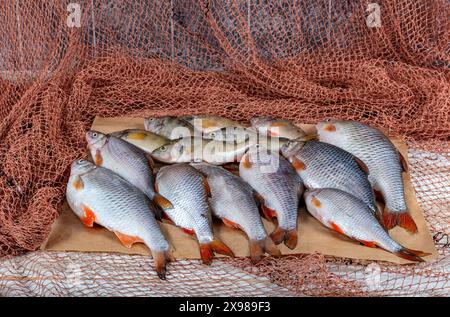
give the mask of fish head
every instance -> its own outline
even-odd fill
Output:
[[[172,122],[174,118],[173,116],[163,116],[161,117],[153,117],[145,118],[144,121],[145,130],[158,134],[160,133],[162,129]]]
[[[88,144],[88,148],[92,150],[93,149],[100,149],[104,146],[107,141],[108,137],[106,134],[93,130],[91,130],[86,133],[86,139]]]
[[[203,133],[203,138],[205,139],[209,139],[219,141],[226,141],[226,128],[222,128],[222,129],[217,130]]]
[[[151,154],[152,157],[157,160],[164,163],[173,163],[177,162],[180,157],[182,156],[184,149],[184,145],[181,141],[181,139],[179,140],[175,140],[161,146],[153,151]]]
[[[79,159],[74,161],[73,161],[71,165],[71,175],[79,175],[84,174],[96,168],[96,165],[93,163],[87,160],[83,159]]]
[[[299,152],[303,147],[306,143],[306,141],[302,141],[301,139],[294,139],[296,140],[291,140],[282,145],[280,149],[281,153],[285,158],[289,158],[293,156]]]

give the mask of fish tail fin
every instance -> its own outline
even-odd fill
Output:
[[[203,263],[208,265],[211,263],[212,259],[214,256],[214,252],[232,257],[234,257],[234,253],[232,252],[230,248],[221,241],[217,239],[214,239],[214,240],[208,243],[200,244],[200,252]]]
[[[293,249],[296,247],[298,238],[297,230],[296,229],[288,230],[283,229],[279,227],[277,227],[270,235],[270,236],[275,244],[279,244],[284,241],[284,243],[288,248]]]
[[[273,256],[277,257],[281,256],[281,252],[280,251],[276,246],[270,237],[266,237],[266,238],[259,240],[250,240],[250,256],[252,263],[256,263],[260,261],[264,253],[267,253]]]
[[[388,209],[386,207],[383,213],[383,221],[384,225],[388,230],[393,228],[398,225],[403,228],[412,233],[416,233],[418,229],[413,219],[409,213],[410,212],[406,211],[399,213],[394,213]]]
[[[396,255],[404,259],[417,262],[425,262],[425,260],[421,258],[424,256],[430,255],[430,253],[424,253],[426,252],[410,249],[404,247],[397,252],[395,252]]]
[[[176,260],[175,259],[172,254],[171,251],[155,251],[151,253],[153,256],[155,269],[159,278],[162,280],[166,280],[166,264],[170,262],[174,262]]]

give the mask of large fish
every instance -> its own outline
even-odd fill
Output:
[[[211,196],[209,202],[214,215],[222,220],[228,226],[234,228],[243,230],[249,238],[250,248],[250,257],[254,263],[258,262],[265,252],[275,256],[281,256],[280,252],[274,244],[272,240],[268,237],[260,217],[259,211],[255,199],[253,189],[239,177],[221,167],[216,166],[206,163],[191,163],[191,165],[207,177],[211,192]]]
[[[170,140],[175,140],[183,137],[187,137],[194,136],[194,128],[192,124],[185,120],[181,118],[173,116],[163,116],[161,117],[153,117],[145,118],[144,121],[145,130],[155,133],[164,137]]]
[[[86,137],[90,151],[96,165],[109,169],[123,178],[142,191],[151,200],[164,210],[172,207],[172,204],[166,198],[155,192],[154,188],[153,163],[151,156],[139,148],[121,139],[111,135],[106,135],[100,132],[91,130],[86,133]]]
[[[333,144],[351,153],[359,158],[367,165],[369,173],[368,177],[374,189],[382,194],[385,202],[385,208],[383,212],[383,221],[387,229],[390,229],[398,225],[406,229],[411,232],[417,232],[417,226],[409,213],[405,198],[404,188],[402,176],[402,172],[407,170],[407,165],[406,161],[387,137],[380,131],[367,125],[358,122],[337,120],[329,119],[317,125],[318,134],[321,141]]]
[[[77,160],[72,163],[70,176],[66,192],[69,205],[74,212],[87,227],[91,227],[96,223],[114,232],[122,243],[129,248],[135,243],[140,242],[144,243],[150,248],[154,261],[155,268],[159,277],[165,280],[166,263],[174,260],[169,249],[169,245],[161,231],[155,217],[155,211],[147,197],[139,190],[119,176],[108,169],[96,166],[91,162],[84,160]]]
[[[365,202],[377,217],[379,217],[377,206],[376,206],[374,193],[366,174],[367,169],[362,162],[346,151],[333,145],[317,141],[309,141],[307,142],[292,140],[281,148],[282,155],[288,159],[292,164],[294,168],[300,176],[307,188],[334,188],[342,190],[352,194]]]
[[[304,195],[307,208],[310,213],[324,225],[336,231],[360,242],[369,247],[379,247],[396,255],[407,260],[423,262],[422,256],[430,255],[423,252],[405,248],[392,239],[386,231],[380,224],[371,211],[364,202],[350,194],[340,190],[325,188],[321,189],[307,190]]]
[[[144,151],[150,153],[161,146],[170,142],[170,140],[160,135],[153,133],[149,131],[137,129],[126,129],[128,130],[117,131],[109,134],[116,137],[117,137],[130,143],[138,147]]]
[[[281,137],[289,139],[295,139],[306,135],[302,129],[291,122],[287,120],[281,119],[277,119],[270,117],[255,117],[250,120],[252,127],[256,128],[260,133],[269,135],[275,137]]]
[[[206,264],[210,264],[213,257],[214,252],[234,257],[233,253],[225,244],[215,237],[213,232],[210,208],[208,202],[208,197],[210,194],[208,183],[205,176],[188,164],[177,164],[164,167],[159,170],[156,180],[156,187],[159,193],[169,199],[173,204],[173,208],[165,211],[167,218],[177,226],[182,228],[187,232],[191,234],[195,234],[200,245],[200,252],[202,260]]]
[[[297,244],[297,223],[299,196],[303,191],[303,184],[290,163],[287,161],[276,152],[269,151],[264,147],[257,145],[253,145],[249,149],[240,162],[239,171],[241,178],[249,184],[258,194],[263,202],[262,203],[263,213],[269,218],[277,217],[278,227],[271,233],[271,237],[276,244],[278,244],[284,241],[285,245],[291,249],[295,248]]]
[[[208,115],[204,114],[206,115],[201,115],[183,116],[179,118],[188,122],[193,126],[195,130],[201,133],[207,133],[228,127],[235,127],[242,128],[246,127],[246,126],[230,119],[218,116],[212,115]]]
[[[211,164],[219,165],[227,163],[239,161],[242,156],[248,148],[248,143],[246,142],[237,143],[233,142],[217,141],[204,139],[200,137],[188,137],[172,141],[168,144],[162,146],[151,153],[152,158],[164,163],[181,163],[205,161]]]

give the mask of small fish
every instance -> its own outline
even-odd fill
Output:
[[[207,133],[218,130],[223,128],[230,127],[245,128],[246,126],[237,122],[223,117],[211,115],[195,115],[191,116],[183,116],[179,118],[190,123],[194,128],[196,130],[202,133]]]
[[[111,133],[109,134],[126,141],[138,147],[147,153],[151,153],[154,150],[165,144],[169,143],[170,140],[160,135],[153,133],[149,131],[137,129],[128,129]]]
[[[223,128],[209,132],[204,133],[203,136],[204,139],[210,139],[218,141],[235,142],[242,142],[251,138],[252,137],[256,137],[257,132],[251,128],[235,127],[227,127]]]
[[[407,170],[407,165],[406,161],[388,138],[379,130],[364,124],[358,122],[329,119],[317,125],[317,129],[320,140],[337,146],[351,153],[359,158],[367,165],[369,173],[368,177],[373,187],[377,192],[381,192],[385,202],[385,208],[383,211],[383,221],[386,228],[390,229],[398,225],[413,233],[417,232],[417,226],[408,211],[405,196],[402,176],[402,172]]]
[[[86,160],[77,160],[72,163],[70,176],[66,191],[68,203],[73,211],[87,227],[92,227],[96,223],[114,232],[124,246],[129,248],[135,243],[142,242],[150,249],[154,260],[155,269],[160,279],[165,279],[167,262],[175,261],[169,249],[169,245],[160,228],[155,218],[155,210],[146,196],[139,190],[119,176],[106,168],[98,167]]]
[[[379,217],[378,211],[373,190],[367,178],[367,167],[358,159],[346,151],[333,145],[317,141],[311,141],[305,142],[292,140],[281,148],[282,155],[290,161],[307,188],[336,188],[350,193],[365,202],[377,217]]]
[[[172,204],[166,198],[155,192],[154,185],[153,168],[154,164],[151,156],[139,148],[121,139],[111,135],[106,135],[100,132],[91,130],[86,133],[86,137],[89,149],[96,165],[104,167],[112,171],[131,183],[143,192],[151,200],[164,210],[172,207]]]
[[[170,140],[175,140],[183,137],[187,137],[194,136],[194,129],[193,125],[186,121],[180,118],[173,116],[163,116],[161,117],[153,117],[145,118],[144,121],[145,130],[155,133],[164,137]]]
[[[168,144],[162,146],[151,153],[152,157],[157,160],[164,163],[176,163],[199,162],[204,161],[211,164],[220,165],[226,163],[239,161],[249,146],[247,142],[236,143],[211,140],[207,140],[200,137],[190,137],[172,141]]]
[[[209,202],[214,215],[222,220],[224,224],[230,227],[243,230],[249,238],[250,248],[250,256],[253,263],[260,261],[264,253],[266,252],[274,256],[280,256],[281,254],[271,239],[268,237],[260,217],[259,211],[255,199],[253,189],[239,177],[221,167],[216,166],[206,163],[191,163],[190,165],[199,170],[202,174],[206,175],[211,192],[211,196]]]
[[[275,137],[281,137],[289,139],[294,139],[302,137],[306,135],[302,129],[291,122],[287,120],[281,119],[277,119],[269,117],[255,117],[250,120],[252,127],[256,128],[260,133],[269,135]]]
[[[275,152],[269,151],[264,147],[257,145],[253,145],[249,149],[240,162],[239,171],[241,178],[249,184],[258,194],[262,201],[263,211],[267,218],[277,218],[278,226],[270,235],[274,242],[278,244],[284,241],[285,245],[291,249],[295,248],[297,244],[297,217],[299,197],[303,192],[303,184],[290,163]]]
[[[208,183],[205,176],[188,164],[175,164],[177,165],[166,166],[160,169],[156,178],[156,187],[159,193],[169,199],[173,204],[174,208],[165,211],[168,220],[185,231],[190,234],[195,234],[200,245],[200,252],[202,260],[206,264],[210,264],[213,257],[213,252],[219,253],[233,257],[233,252],[222,242],[213,235],[210,209],[207,198],[211,196]]]
[[[308,211],[318,220],[327,227],[358,241],[369,247],[379,247],[402,258],[412,261],[425,262],[421,257],[429,254],[423,252],[405,248],[392,239],[384,228],[380,224],[371,211],[364,202],[350,194],[337,189],[324,188],[305,191],[304,197]]]

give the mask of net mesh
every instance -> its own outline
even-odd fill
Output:
[[[71,161],[85,154],[84,133],[90,126],[95,116],[139,116],[211,113],[242,121],[256,115],[270,115],[290,119],[298,123],[313,123],[325,117],[333,117],[357,120],[379,127],[408,140],[411,174],[419,201],[437,245],[439,258],[435,263],[405,266],[377,263],[387,287],[368,289],[373,294],[387,295],[404,294],[449,295],[449,265],[448,261],[450,200],[449,152],[450,122],[450,6],[448,1],[293,1],[143,1],[26,1],[16,0],[0,4],[0,153],[0,256],[10,256],[37,249],[46,238],[62,204]],[[367,290],[367,264],[362,261],[346,261],[314,255],[307,257],[268,259],[254,271],[246,260],[219,261],[217,266],[227,265],[267,284],[276,283],[279,293],[333,295],[364,294]],[[23,262],[32,277],[35,264],[59,281],[58,272],[46,265],[46,260],[63,258],[87,265],[84,259],[105,258],[110,267],[119,270],[123,261],[137,264],[143,260],[138,257],[96,255],[39,253],[6,260]],[[189,279],[196,269],[214,276],[214,270],[187,262],[171,269]],[[155,281],[148,285],[169,294],[181,280],[175,278],[172,285],[160,288]],[[38,284],[28,290],[40,293]],[[12,286],[6,293],[20,292]],[[47,286],[42,292],[58,291]],[[216,284],[218,293],[222,284],[219,279]]]

